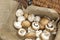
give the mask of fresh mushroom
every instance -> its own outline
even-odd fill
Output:
[[[20,30],[19,28],[18,34],[21,36],[25,36],[26,32],[26,30],[22,28]]]
[[[32,22],[32,28],[35,30],[39,30],[40,27],[38,22]]]
[[[34,39],[28,38],[24,39],[27,40],[32,40]]]
[[[14,26],[17,30],[18,29],[22,28],[22,26],[20,22],[14,22]]]
[[[33,27],[28,27],[28,34],[29,32],[33,32],[35,31],[31,28]]]
[[[17,20],[20,22],[21,22],[25,20],[25,17],[23,16],[19,16]]]
[[[50,34],[51,33],[45,30],[41,33],[41,39],[44,40],[49,40]]]
[[[43,17],[42,19],[41,17],[40,24],[43,25],[47,25],[50,20],[49,18]]]
[[[18,9],[16,12],[16,16],[18,17],[23,15],[24,14],[22,9]]]
[[[36,37],[36,40],[40,40],[42,39],[38,37],[37,39]]]
[[[53,22],[55,21],[54,20],[50,21],[46,26],[46,29],[49,31],[53,31],[54,29]]]
[[[24,16],[27,20],[28,17],[28,13],[24,13]]]
[[[30,14],[28,17],[28,20],[31,22],[33,22],[35,17],[34,14]]]
[[[30,27],[30,23],[31,24],[28,20],[26,20],[22,22],[22,27]]]
[[[42,30],[40,30],[38,31],[37,29],[36,33],[36,37],[40,37],[40,35],[42,32]]]
[[[40,16],[36,16],[34,19],[34,21],[39,22],[40,20]]]
[[[40,24],[40,30],[44,30],[45,28],[45,26]]]

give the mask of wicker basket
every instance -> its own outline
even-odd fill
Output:
[[[55,9],[59,14],[60,12],[60,0],[33,0],[33,4],[39,6],[50,8],[51,8]]]
[[[45,7],[55,9],[59,14],[60,12],[60,7],[59,9],[60,5],[60,0],[32,0],[33,2],[32,1],[33,4],[41,7]],[[18,0],[25,8],[29,5],[28,4],[27,0]]]
[[[1,10],[0,10],[0,40],[22,40],[24,38],[17,35],[17,30],[14,28],[13,23],[15,21],[16,18],[15,13],[16,12],[17,8],[18,7],[19,3],[13,0],[5,0],[5,1],[3,0],[3,1],[0,0],[0,3],[1,5],[0,6]],[[56,40],[60,40],[60,22],[59,22],[59,26],[58,26],[58,33],[56,37]],[[40,11],[39,12],[40,12]],[[31,12],[32,13],[32,12]],[[45,12],[44,12],[45,13]],[[21,38],[22,38],[22,39]]]

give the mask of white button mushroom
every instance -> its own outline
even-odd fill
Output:
[[[41,38],[44,40],[49,40],[50,34],[48,31],[44,30],[42,34],[41,33]]]
[[[32,39],[26,38],[25,40],[34,40]]]
[[[34,19],[34,21],[39,22],[40,20],[40,16],[36,16]]]
[[[25,20],[25,17],[23,16],[19,16],[21,17],[18,17],[17,21],[18,19],[18,22],[21,22]]]
[[[50,30],[48,31],[53,31],[54,30],[53,21],[52,21],[47,24],[49,25],[46,25],[46,29]]]
[[[46,29],[49,31],[53,31],[54,29],[54,27],[52,25],[51,27],[46,25]]]
[[[42,39],[38,37],[37,39],[36,37],[36,40],[40,40]]]
[[[42,30],[38,30],[40,31],[36,31],[36,37],[40,37],[40,35],[42,32]]]
[[[14,22],[14,27],[18,29],[22,28],[22,26],[20,22]]]
[[[23,15],[24,14],[22,9],[18,9],[16,12],[16,16],[18,17]]]
[[[28,16],[28,20],[31,22],[34,21],[35,16],[33,15],[35,14],[31,14]]]
[[[34,32],[34,30],[30,27],[28,27],[28,34],[30,32]]]
[[[54,20],[53,20],[49,22],[48,25],[49,27],[53,26],[53,24]]]
[[[26,30],[22,28],[20,30],[19,28],[18,34],[21,36],[25,36],[26,32]]]
[[[32,27],[34,30],[38,30],[40,27],[38,22],[34,22],[32,23]]]
[[[50,21],[46,26],[46,29],[50,31],[53,31],[54,29],[53,24],[54,20]]]

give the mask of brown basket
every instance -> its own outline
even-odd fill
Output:
[[[15,21],[16,17],[15,13],[16,13],[17,7],[18,7],[19,3],[13,0],[5,0],[5,1],[4,0],[2,1],[0,0],[0,3],[1,5],[0,5],[0,8],[1,10],[0,10],[0,40],[22,40],[22,39],[24,40],[23,37],[21,37],[17,35],[17,30],[14,28],[13,23]],[[58,33],[56,37],[56,40],[60,40],[60,22],[59,22]],[[35,9],[34,6],[33,9]],[[36,11],[34,12],[35,13]],[[21,38],[23,38],[21,39]],[[21,0],[20,0],[21,1]],[[40,12],[40,11],[39,12]],[[29,12],[30,13],[30,12]],[[32,12],[31,13],[32,13]],[[45,12],[44,12],[45,13]]]
[[[45,7],[55,9],[59,14],[60,12],[60,7],[59,9],[60,5],[60,0],[32,0],[33,2],[32,1],[33,4],[41,7]],[[28,4],[27,0],[18,0],[20,3],[21,4],[26,8],[28,5]]]
[[[60,0],[33,0],[33,4],[39,6],[50,8],[51,8],[55,9],[59,14],[60,12]]]

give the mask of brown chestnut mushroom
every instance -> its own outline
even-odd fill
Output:
[[[45,26],[40,24],[40,30],[44,30],[45,28]]]
[[[22,22],[22,27],[30,27],[30,22],[27,20],[26,20]]]
[[[28,18],[28,13],[24,13],[25,20],[26,19]]]
[[[41,19],[40,22],[41,25],[47,25],[49,21],[49,19],[45,17]]]

